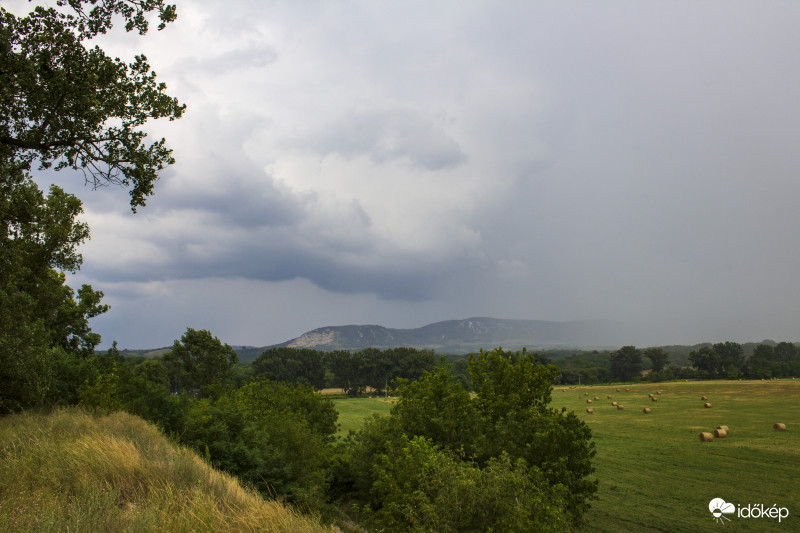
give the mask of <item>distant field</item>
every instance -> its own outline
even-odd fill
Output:
[[[584,532],[688,532],[725,530],[746,531],[800,531],[800,380],[772,381],[717,381],[554,388],[552,405],[574,411],[592,427],[597,453],[595,460],[596,475],[600,482],[598,497],[585,517]],[[716,523],[707,505],[713,498],[720,498],[739,507],[758,504],[788,508],[789,517],[781,522],[771,518],[742,518],[730,514],[724,525]],[[356,430],[361,418],[374,412],[387,413],[391,404],[382,399],[336,399],[343,427]],[[712,432],[719,424],[730,427],[729,437],[704,443],[698,439],[700,431]],[[786,423],[787,432],[773,431],[773,423]],[[706,395],[713,407],[703,408],[702,395]],[[658,402],[652,402],[647,394],[659,392]],[[624,405],[623,411],[611,406],[613,400]],[[584,413],[587,406],[595,409],[593,414]],[[653,411],[649,414],[641,412],[646,407]]]
[[[358,430],[361,426],[363,420],[367,417],[373,414],[378,414],[383,415],[388,414],[394,401],[390,398],[341,398],[333,400],[339,412],[340,436],[346,436],[349,432]]]

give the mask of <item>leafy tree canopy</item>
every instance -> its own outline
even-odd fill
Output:
[[[171,352],[164,356],[164,360],[170,370],[170,377],[174,391],[183,390],[199,390],[204,394],[209,394],[214,386],[223,386],[229,381],[231,368],[238,362],[238,356],[230,345],[224,344],[207,330],[195,330],[188,327],[181,339],[174,342]]]
[[[98,46],[88,47],[88,40],[111,29],[114,16],[122,16],[127,32],[136,29],[141,34],[148,32],[147,12],[156,11],[161,22],[159,29],[176,18],[175,5],[165,5],[163,0],[56,0],[61,10],[36,6],[26,16],[17,16],[0,7],[0,165],[4,184],[19,181],[38,162],[40,168],[71,168],[82,171],[87,182],[95,186],[118,184],[130,189],[131,209],[145,205],[146,197],[152,193],[159,171],[175,161],[163,138],[150,144],[145,143],[146,134],[141,128],[148,120],[162,118],[173,120],[181,116],[186,107],[165,93],[166,85],[158,82],[144,55],[138,55],[130,63],[108,57]]]

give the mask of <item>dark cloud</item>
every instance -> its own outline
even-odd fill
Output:
[[[260,308],[252,302],[237,311],[249,294],[291,302],[275,320],[274,343],[290,338],[291,321],[308,329],[330,323],[379,323],[409,328],[439,319],[486,315],[510,318],[635,320],[657,324],[649,332],[660,342],[771,338],[793,339],[799,299],[800,236],[796,233],[800,124],[800,45],[795,33],[800,4],[727,2],[479,3],[317,3],[271,2],[189,4],[173,29],[148,56],[168,66],[157,71],[184,94],[190,109],[184,119],[163,129],[179,163],[165,173],[149,206],[135,218],[126,213],[126,195],[107,190],[83,195],[95,237],[85,250],[85,276],[109,283],[115,307],[160,316],[158,301],[175,312],[174,323],[216,325],[247,338],[239,323],[261,332],[248,318]],[[218,315],[203,307],[210,302],[225,310]]]

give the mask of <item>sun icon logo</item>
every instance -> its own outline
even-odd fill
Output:
[[[713,498],[709,504],[709,510],[712,514],[715,521],[724,524],[723,520],[731,521],[724,514],[733,514],[736,510],[734,505],[730,503],[726,503],[722,498]]]

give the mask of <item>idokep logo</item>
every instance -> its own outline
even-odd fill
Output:
[[[766,518],[777,519],[779,523],[790,515],[787,507],[778,507],[777,505],[767,506],[760,504],[739,505],[738,510],[734,504],[726,502],[721,498],[714,498],[709,503],[709,510],[712,514],[715,521],[723,524],[732,520],[724,515],[731,515],[738,518]]]
[[[724,520],[729,521],[731,520],[723,515],[728,514],[734,514],[736,510],[734,505],[726,502],[720,498],[713,498],[709,504],[709,510],[712,514],[715,521],[724,524]]]

